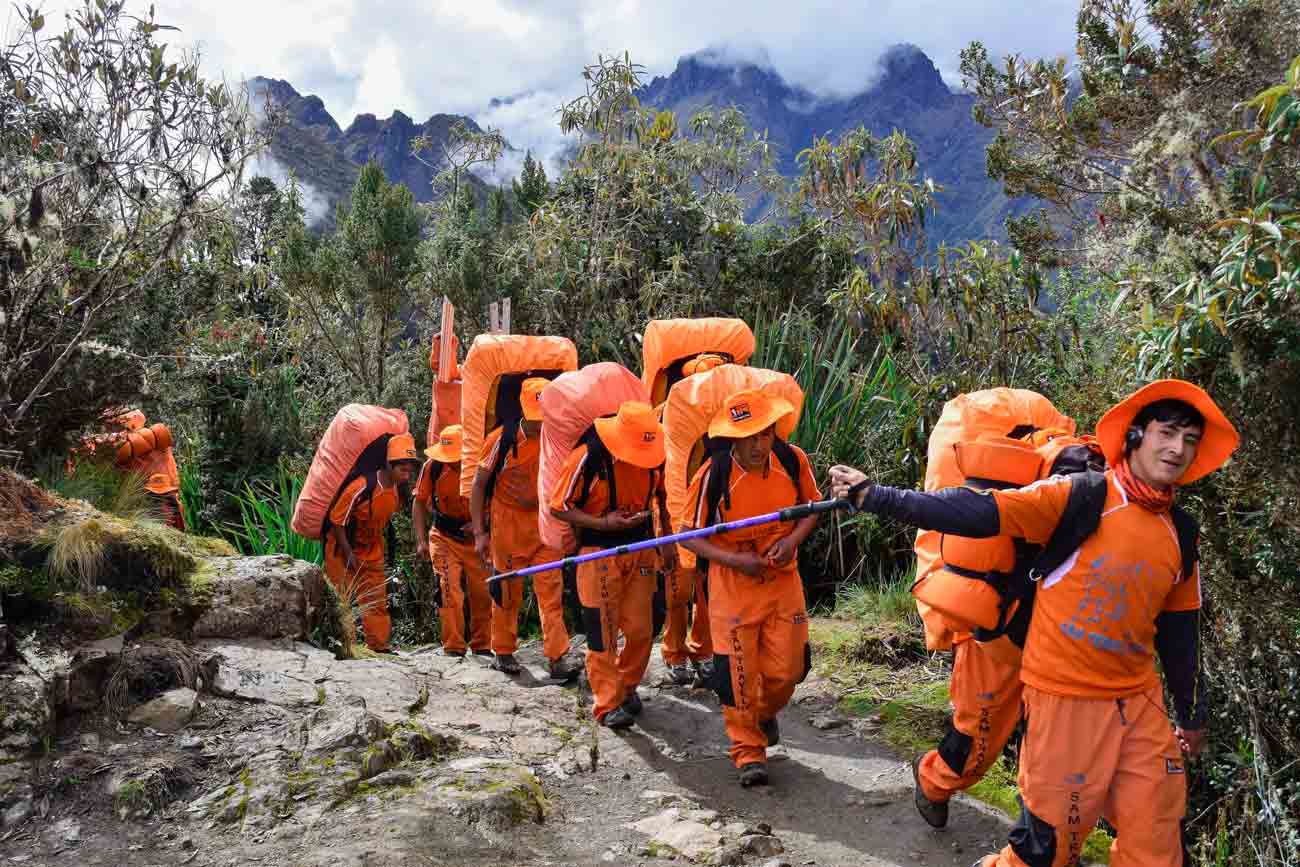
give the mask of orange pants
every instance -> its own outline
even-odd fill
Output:
[[[731,741],[730,756],[737,767],[766,760],[767,740],[758,723],[773,718],[788,703],[796,687],[806,677],[811,661],[804,590],[797,572],[788,572],[762,581],[716,568],[710,576],[710,627],[715,640],[715,685],[719,694],[727,733]]]
[[[971,638],[955,644],[950,691],[953,714],[951,725],[942,743],[923,757],[919,769],[921,786],[926,797],[933,802],[947,801],[956,792],[963,791],[976,784],[996,761],[1020,720],[1022,688],[1019,665],[1009,665],[988,652],[984,646]]]
[[[1114,867],[1179,867],[1184,863],[1180,828],[1186,805],[1186,782],[1183,760],[1164,708],[1162,688],[1158,685],[1123,700],[1058,697],[1027,686],[1023,689],[1027,730],[1021,750],[1019,785],[1023,807],[1020,819],[1009,835],[1010,845],[986,864],[1001,867],[1058,867],[1077,864],[1084,842],[1102,815],[1117,829],[1109,863]]]
[[[689,660],[700,662],[713,656],[713,649],[709,621],[708,603],[703,591],[704,580],[694,568],[679,567],[665,575],[666,619],[661,651],[664,662],[668,665],[684,664]],[[693,596],[695,602],[694,621],[690,620],[690,604]]]
[[[328,578],[342,600],[353,600],[361,611],[366,643],[369,648],[376,651],[387,651],[391,627],[387,601],[386,576],[384,569],[384,552],[382,544],[363,549],[354,549],[354,555],[359,565],[355,571],[349,570],[341,554],[337,551],[331,537],[325,545],[325,570]],[[351,617],[349,612],[345,617],[345,628],[352,629]]]
[[[648,665],[653,644],[652,601],[655,592],[657,554],[653,551],[641,552],[580,564],[577,568],[578,593],[587,633],[586,668],[595,701],[594,716],[599,720],[620,705],[628,693],[639,684]],[[599,549],[583,548],[582,554]],[[619,649],[620,632],[624,645]]]
[[[543,637],[543,651],[548,660],[556,661],[567,652],[570,638],[563,616],[563,577],[561,571],[557,569],[531,576],[534,594],[538,601]],[[501,582],[502,605],[492,605],[491,624],[491,640],[493,652],[499,655],[513,654],[518,648],[518,621],[524,595],[524,579],[512,579]],[[561,559],[561,553],[543,546],[528,557],[510,555],[496,561],[495,565],[498,572],[510,571]]]
[[[489,571],[471,544],[461,543],[431,532],[430,547],[432,563],[441,583],[442,603],[440,618],[444,650],[463,654],[467,649],[464,605],[468,595],[470,631],[468,648],[477,651],[490,649],[491,640],[492,601],[487,588],[486,579]]]

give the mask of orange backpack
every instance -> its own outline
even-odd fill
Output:
[[[643,339],[643,367],[642,380],[649,393],[652,405],[658,406],[666,400],[674,385],[683,379],[683,365],[704,353],[718,355],[727,363],[745,364],[754,352],[756,341],[751,329],[743,320],[726,318],[696,318],[687,319],[654,320],[647,324]]]

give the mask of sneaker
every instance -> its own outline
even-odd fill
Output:
[[[640,715],[643,710],[643,703],[635,689],[632,689],[625,697],[621,705],[621,709],[625,711],[633,717]]]
[[[619,730],[629,728],[635,724],[634,718],[622,707],[618,707],[606,714],[600,721],[601,725],[614,730]]]
[[[568,682],[577,676],[581,669],[568,661],[566,657],[562,657],[548,662],[548,676],[554,680]]]
[[[923,819],[932,827],[937,829],[946,827],[948,819],[949,807],[948,802],[935,802],[928,799],[923,790],[919,777],[919,768],[923,755],[916,757],[912,763],[912,768],[914,783],[914,801],[918,811]]]
[[[739,770],[739,782],[741,786],[746,788],[768,784],[768,778],[767,765],[762,762],[754,762],[742,766]]]
[[[523,670],[512,654],[499,654],[495,656],[492,668],[512,676],[519,675]]]
[[[769,747],[779,744],[781,738],[779,725],[776,716],[764,721],[760,721],[759,726],[761,730],[767,739]]]
[[[692,684],[696,677],[688,665],[684,663],[668,666],[668,671],[669,677],[673,684],[679,686],[688,686]]]
[[[695,686],[700,687],[711,687],[714,674],[714,661],[710,658],[700,661],[692,661],[695,675]]]

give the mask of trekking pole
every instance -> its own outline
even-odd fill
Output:
[[[842,509],[852,509],[850,499],[832,499],[808,503],[757,516],[719,524],[564,558],[560,560],[502,573],[487,578],[489,585],[512,578],[524,577],[543,572],[668,545],[770,523],[797,521],[809,516]]]

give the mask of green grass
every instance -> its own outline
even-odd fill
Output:
[[[246,483],[243,492],[236,496],[241,521],[228,530],[241,554],[253,556],[283,553],[304,561],[320,564],[324,562],[321,542],[300,536],[290,526],[295,504],[305,481],[281,466],[274,484],[261,481],[255,485]]]

